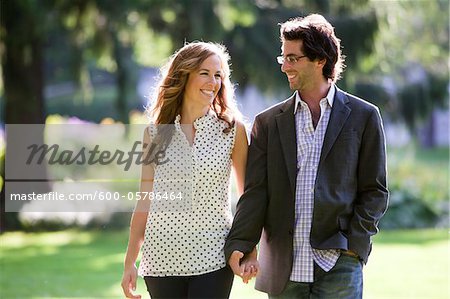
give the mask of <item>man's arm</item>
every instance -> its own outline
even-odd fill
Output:
[[[238,251],[244,254],[248,254],[252,252],[254,248],[259,241],[264,223],[264,219],[267,205],[267,164],[266,160],[267,154],[267,130],[259,117],[257,117],[253,126],[251,136],[251,142],[248,154],[245,181],[245,190],[238,203],[232,227],[227,239],[225,246],[225,252],[226,260],[229,261],[230,257],[234,251]]]
[[[350,250],[356,253],[366,262],[370,251],[371,237],[378,232],[378,222],[384,214],[387,208],[388,202],[388,196],[386,166],[386,153],[384,132],[381,117],[378,110],[374,109],[368,120],[362,137],[357,174],[358,178],[358,184],[357,197],[354,206],[354,214],[351,220],[348,238],[348,246]]]

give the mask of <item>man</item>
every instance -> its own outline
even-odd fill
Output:
[[[388,194],[386,179],[386,163],[385,142],[382,121],[377,107],[334,86],[343,68],[343,60],[340,49],[340,41],[335,35],[333,27],[323,16],[315,14],[302,18],[295,18],[281,24],[280,33],[282,44],[282,56],[276,57],[288,79],[290,88],[296,91],[293,96],[261,113],[256,118],[253,126],[247,165],[245,191],[238,204],[234,222],[225,246],[226,257],[235,274],[250,277],[246,269],[256,261],[247,257],[259,240],[260,244],[259,262],[260,266],[256,280],[256,289],[268,293],[270,298],[362,298],[362,264],[366,263],[371,249],[371,237],[378,232],[377,224],[387,208]]]

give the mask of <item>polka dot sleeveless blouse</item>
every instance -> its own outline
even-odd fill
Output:
[[[228,134],[222,131],[229,125],[210,113],[194,121],[195,135],[194,142],[191,147],[181,129],[180,116],[176,116],[174,134],[171,142],[166,151],[167,163],[155,166],[155,173],[153,191],[154,198],[151,202],[150,210],[148,216],[139,271],[139,276],[179,276],[203,274],[217,270],[226,266],[224,251],[225,239],[231,227],[232,221],[231,204],[229,196],[229,186],[231,167],[231,155],[234,144],[236,130],[235,126]],[[149,132],[152,138],[156,132]]]

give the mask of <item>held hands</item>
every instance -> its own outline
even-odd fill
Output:
[[[131,298],[136,299],[141,298],[141,295],[136,295],[132,293],[136,290],[137,270],[135,265],[134,265],[130,267],[125,267],[121,284],[123,291],[124,294],[126,298]]]
[[[252,278],[256,276],[259,270],[259,264],[257,260],[257,251],[255,246],[252,252],[248,255],[244,257],[243,253],[239,251],[234,251],[230,257],[228,262],[234,274],[239,276],[242,278],[243,282],[247,284]]]

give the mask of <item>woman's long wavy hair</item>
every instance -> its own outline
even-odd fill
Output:
[[[152,122],[156,125],[174,124],[177,115],[181,113],[181,109],[185,92],[185,88],[190,74],[199,69],[202,63],[209,57],[216,54],[221,60],[222,72],[222,78],[221,87],[210,108],[216,115],[220,119],[228,123],[228,127],[223,132],[229,132],[234,125],[236,120],[241,120],[242,116],[237,107],[235,99],[234,88],[230,80],[231,71],[229,65],[230,57],[225,47],[220,44],[208,42],[194,42],[186,44],[172,55],[167,63],[162,67],[160,72],[161,80],[155,92],[155,100],[146,108]]]

